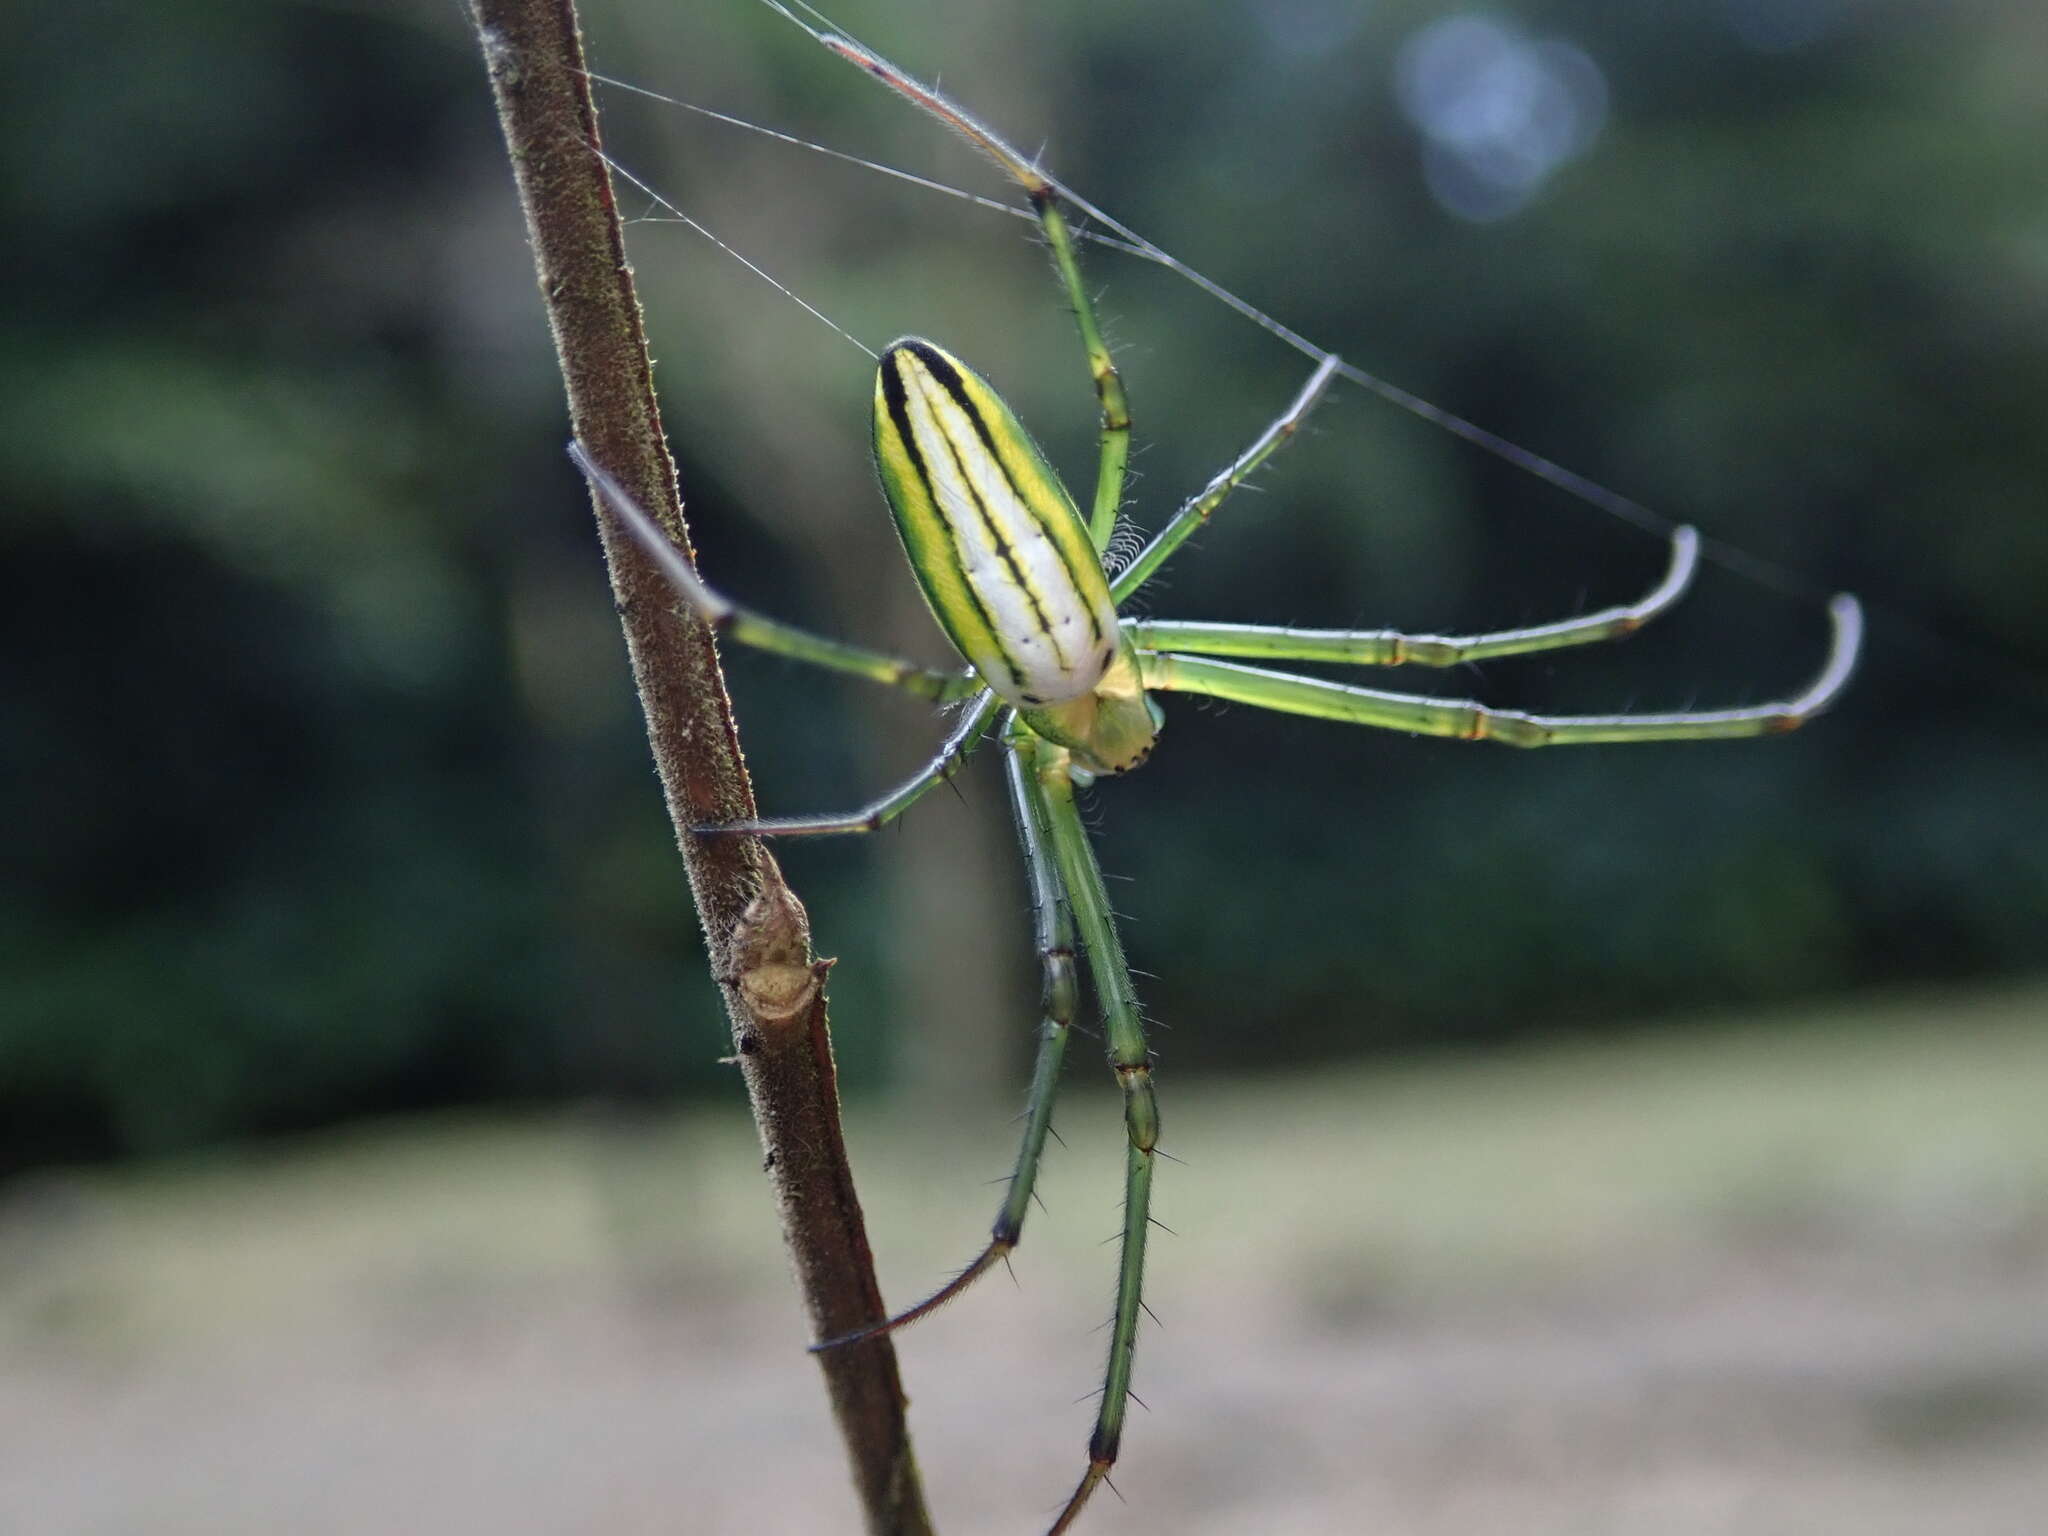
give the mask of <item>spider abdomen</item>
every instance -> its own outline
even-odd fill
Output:
[[[889,346],[879,362],[875,395],[874,448],[878,471],[909,561],[937,621],[966,661],[1009,703],[1027,710],[1080,698],[1100,684],[1120,647],[1115,608],[1095,547],[1064,485],[999,395],[970,368],[929,342],[907,337]]]

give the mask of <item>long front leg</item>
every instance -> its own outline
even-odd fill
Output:
[[[1697,567],[1699,540],[1695,530],[1683,526],[1673,533],[1669,565],[1659,583],[1639,600],[1549,624],[1463,636],[1416,635],[1387,630],[1339,630],[1132,619],[1123,623],[1140,650],[1279,660],[1391,666],[1409,664],[1440,668],[1616,639],[1632,633],[1673,605],[1687,589]]]
[[[1547,716],[1491,708],[1470,700],[1447,700],[1370,689],[1189,656],[1139,654],[1140,672],[1147,689],[1196,693],[1267,709],[1416,734],[1501,742],[1518,747],[1751,737],[1791,730],[1830,706],[1848,681],[1860,648],[1862,616],[1856,600],[1843,594],[1830,603],[1834,639],[1825,666],[1805,692],[1790,700],[1730,710],[1596,716]]]
[[[1420,735],[1450,735],[1472,741],[1504,741],[1513,748],[1548,748],[1600,741],[1688,741],[1786,732],[1828,708],[1848,681],[1864,634],[1864,615],[1853,597],[1839,596],[1827,608],[1835,626],[1835,638],[1820,674],[1798,698],[1741,709],[1705,709],[1660,715],[1527,715],[1515,709],[1490,709],[1468,698],[1429,698],[1274,672],[1186,655],[1139,655],[1139,670],[1147,688],[1225,698],[1242,705]]]
[[[570,444],[570,455],[635,542],[653,559],[683,602],[708,626],[742,644],[807,663],[889,685],[943,703],[971,696],[980,687],[979,680],[972,672],[949,673],[925,667],[867,648],[819,636],[740,606],[703,582],[688,559],[610,473],[598,466],[579,442]]]
[[[1125,1197],[1116,1298],[1103,1391],[1089,1448],[1089,1465],[1049,1534],[1066,1532],[1116,1461],[1130,1393],[1136,1337],[1141,1313],[1145,1248],[1150,1225],[1149,1204],[1160,1124],[1151,1075],[1150,1057],[1136,998],[1099,867],[1074,802],[1069,753],[1038,740],[1029,744],[1034,759],[1031,786],[1068,894],[1103,1014],[1109,1059],[1123,1092],[1127,1139]]]

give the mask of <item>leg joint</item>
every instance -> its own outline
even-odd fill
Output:
[[[1160,1131],[1160,1119],[1156,1098],[1151,1082],[1151,1070],[1148,1064],[1127,1065],[1117,1064],[1116,1071],[1124,1091],[1127,1132],[1131,1146],[1141,1153],[1150,1154],[1156,1146]]]
[[[1074,951],[1070,948],[1048,948],[1041,951],[1043,968],[1042,1004],[1048,1019],[1064,1024],[1072,1020],[1078,1005],[1078,980]]]

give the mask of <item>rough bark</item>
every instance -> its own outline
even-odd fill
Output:
[[[830,963],[813,958],[804,909],[758,839],[697,837],[690,827],[753,815],[752,794],[711,633],[678,613],[662,577],[598,503],[594,504],[652,751],[732,1028],[736,1055],[762,1136],[765,1161],[814,1341],[854,1331],[885,1316],[842,1138],[823,983]],[[660,422],[638,304],[600,143],[572,0],[473,0],[473,12],[528,226],[576,437],[689,550],[680,495]],[[920,1536],[929,1531],[893,1347],[886,1338],[818,1355],[870,1533]]]

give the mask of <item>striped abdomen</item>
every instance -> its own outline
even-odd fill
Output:
[[[930,342],[908,337],[891,345],[881,358],[875,394],[874,445],[878,471],[911,564],[935,616],[961,654],[1005,701],[1026,709],[1078,698],[1096,688],[1116,656],[1119,639],[1114,607],[1096,550],[1064,486],[1004,402],[980,376]]]

